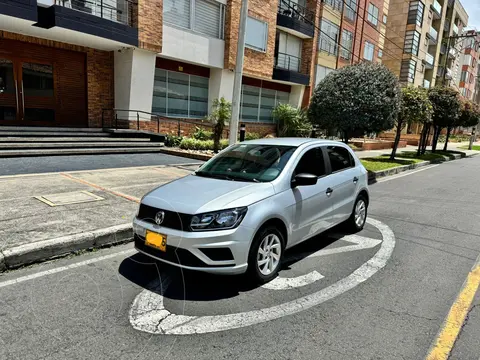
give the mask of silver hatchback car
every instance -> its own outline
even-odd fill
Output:
[[[361,230],[365,224],[369,199],[367,171],[350,148],[343,143],[325,140],[298,138],[279,138],[247,141],[229,147],[204,164],[201,168],[192,174],[158,187],[143,197],[133,224],[136,249],[153,258],[183,268],[221,274],[237,274],[247,272],[258,282],[263,283],[272,280],[279,271],[285,250],[341,223],[356,231]]]

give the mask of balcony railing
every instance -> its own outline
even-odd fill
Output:
[[[442,7],[438,1],[436,0],[434,0],[433,4],[431,6],[436,14],[437,12],[437,17],[440,17],[442,13]]]
[[[438,36],[438,32],[432,27],[430,27],[430,29],[429,34],[431,39],[435,41],[437,40]]]
[[[121,23],[133,27],[133,8],[136,4],[130,0],[53,0],[55,5],[58,5],[91,14],[98,17]]]
[[[282,15],[285,15],[290,17],[304,22],[308,24],[311,24],[315,22],[315,13],[303,6],[298,4],[291,0],[279,0],[278,13]]]
[[[459,32],[459,29],[457,25],[455,24],[453,24],[453,32],[456,36]]]
[[[291,55],[284,53],[278,53],[275,59],[275,67],[278,68],[284,69],[297,72],[300,72],[301,62],[301,58]]]
[[[429,66],[433,67],[435,58],[434,57],[434,56],[428,53],[426,53],[425,58],[425,60],[426,64],[431,65]]]

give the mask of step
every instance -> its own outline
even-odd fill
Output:
[[[87,149],[83,148],[77,149],[60,149],[28,150],[0,150],[0,158],[13,157],[22,157],[45,156],[77,155],[111,154],[118,154],[141,153],[162,153],[162,147],[151,147],[149,148],[127,148],[95,149]]]
[[[51,131],[53,132],[39,131],[24,132],[10,131],[0,131],[0,138],[5,137],[37,137],[41,136],[52,137],[80,137],[78,136],[86,137],[84,136],[91,137],[101,137],[110,136],[104,132],[57,132]]]
[[[75,142],[141,142],[150,143],[149,138],[137,138],[103,137],[87,137],[89,136],[81,137],[0,137],[0,144],[5,143],[52,143]]]
[[[60,127],[33,127],[11,126],[0,126],[0,133],[4,131],[11,132],[103,132],[103,128],[82,128]]]
[[[0,149],[8,150],[12,149],[37,149],[41,150],[46,149],[63,149],[86,148],[143,148],[147,147],[148,148],[159,147],[163,146],[163,143],[147,142],[65,142],[61,143],[53,142],[48,143],[0,143]]]

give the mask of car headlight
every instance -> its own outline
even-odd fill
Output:
[[[247,207],[241,207],[243,208],[238,208],[219,211],[195,215],[192,218],[190,226],[193,231],[212,230],[222,230],[234,228],[240,224],[244,217],[247,211]]]

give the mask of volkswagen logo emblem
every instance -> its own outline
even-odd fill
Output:
[[[157,225],[161,225],[163,222],[165,217],[165,213],[164,211],[160,211],[156,213],[155,218],[155,222]]]

